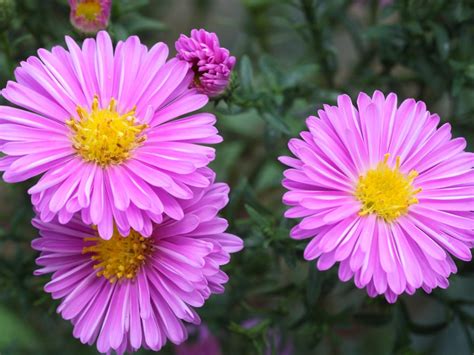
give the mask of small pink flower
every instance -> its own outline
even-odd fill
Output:
[[[235,57],[231,56],[228,50],[220,46],[219,39],[215,33],[210,33],[203,29],[198,30],[192,29],[190,38],[182,34],[175,44],[177,52],[177,58],[190,63],[195,74],[193,85],[203,93],[211,97],[215,97],[224,92],[228,85],[232,71],[236,61]]]
[[[222,354],[219,342],[217,338],[212,334],[207,326],[203,324],[199,326],[191,325],[187,327],[189,335],[195,339],[189,339],[185,342],[175,347],[175,355],[220,355]]]
[[[69,0],[70,8],[71,6],[70,19],[71,23],[78,31],[90,34],[93,34],[99,31],[107,28],[110,16],[112,1],[110,0]]]

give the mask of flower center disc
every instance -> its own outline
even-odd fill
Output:
[[[92,253],[91,259],[97,262],[93,268],[98,270],[97,275],[98,277],[102,276],[108,279],[112,283],[118,280],[127,279],[134,279],[137,273],[142,265],[153,250],[153,240],[151,237],[147,238],[132,230],[127,237],[121,236],[116,229],[111,239],[105,240],[98,236],[96,237],[85,238],[85,241],[90,243],[81,250],[83,254]]]
[[[77,17],[83,17],[88,20],[91,21],[96,19],[100,14],[102,9],[101,8],[100,1],[96,0],[87,0],[89,1],[84,1],[77,4],[76,13]]]
[[[128,112],[122,115],[117,112],[116,107],[116,102],[113,98],[107,108],[99,108],[98,98],[96,95],[93,101],[92,108],[90,112],[81,107],[77,107],[77,112],[80,118],[79,120],[71,119],[66,122],[72,131],[72,135],[71,139],[75,150],[85,161],[94,162],[104,167],[109,165],[121,163],[130,157],[130,153],[133,149],[146,140],[145,136],[141,134],[144,129],[148,127],[146,124],[136,124],[135,108]]]
[[[362,205],[359,215],[364,216],[373,213],[387,222],[392,222],[399,217],[406,214],[410,205],[418,203],[418,199],[414,196],[421,191],[421,188],[417,189],[413,189],[413,182],[418,174],[414,169],[407,175],[400,172],[400,157],[397,158],[395,168],[391,168],[387,163],[390,155],[386,153],[384,161],[379,163],[375,169],[371,169],[363,176],[359,178],[355,191],[355,195]]]

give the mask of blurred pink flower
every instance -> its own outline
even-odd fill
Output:
[[[185,342],[175,347],[175,355],[221,355],[221,350],[218,338],[212,334],[206,325],[194,326],[196,325],[188,325],[188,334],[192,337]],[[266,331],[265,337],[267,344],[264,351],[264,355],[290,355],[294,354],[294,350],[293,343],[284,339],[280,331],[275,328],[271,328]],[[253,319],[250,319],[242,323],[243,327],[248,329],[257,326],[261,321],[257,318]]]
[[[215,33],[210,33],[203,29],[198,30],[192,29],[190,38],[182,34],[175,44],[178,58],[191,64],[191,70],[195,73],[194,86],[201,92],[211,97],[215,97],[224,92],[228,85],[232,71],[236,61],[235,57],[231,56],[228,50],[220,46],[219,39]]]
[[[271,327],[266,330],[265,339],[266,337],[266,346],[264,350],[264,355],[291,355],[295,354],[293,342],[289,339],[284,337],[279,328]],[[260,318],[252,318],[254,319],[249,319],[243,322],[242,325],[244,328],[249,329],[258,326],[261,322]]]
[[[68,0],[71,9],[70,14],[70,20],[73,26],[79,31],[89,34],[93,34],[99,31],[107,28],[111,11],[112,0]]]
[[[221,355],[222,353],[220,347],[219,341],[210,331],[206,325],[202,324],[203,325],[197,326],[191,325],[187,327],[190,338],[185,342],[175,347],[175,355]]]

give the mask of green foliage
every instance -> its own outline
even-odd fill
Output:
[[[447,290],[436,290],[431,296],[419,291],[413,297],[403,296],[396,305],[389,305],[381,298],[371,299],[351,283],[340,283],[336,270],[320,272],[302,256],[306,241],[293,241],[287,236],[294,222],[285,219],[281,183],[283,168],[276,158],[287,153],[287,141],[304,128],[305,118],[326,104],[332,104],[339,93],[346,92],[355,97],[359,91],[395,91],[401,98],[412,97],[425,101],[430,109],[452,124],[454,133],[466,137],[471,151],[474,143],[474,3],[469,0],[398,0],[387,6],[376,0],[232,0],[164,1],[114,0],[110,30],[115,41],[137,33],[148,45],[163,40],[171,47],[180,32],[187,33],[194,27],[204,27],[219,34],[221,41],[238,59],[229,91],[207,106],[219,116],[217,126],[226,140],[217,147],[217,158],[213,165],[219,180],[228,182],[232,189],[230,203],[223,213],[229,221],[231,231],[244,239],[246,247],[224,268],[230,277],[225,294],[213,296],[199,312],[203,320],[220,340],[224,354],[263,354],[272,344],[269,334],[277,332],[285,342],[293,343],[296,354],[468,354],[473,352],[474,298],[474,269],[472,264],[459,264],[459,273],[451,278],[452,286]],[[36,353],[93,354],[96,349],[83,346],[71,336],[71,325],[55,313],[57,303],[41,290],[49,278],[33,276],[35,254],[28,245],[36,233],[30,225],[32,213],[27,190],[32,181],[16,185],[0,184],[0,231],[0,354]],[[81,39],[69,24],[67,1],[16,0],[15,10],[4,8],[10,1],[0,0],[0,88],[11,78],[15,67],[39,48],[63,44],[65,34]],[[251,320],[258,322],[252,327],[243,326]],[[169,345],[164,352],[173,353]]]

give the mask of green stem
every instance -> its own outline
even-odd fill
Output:
[[[330,87],[334,87],[334,82],[332,74],[333,74],[329,64],[327,56],[327,52],[323,44],[323,37],[321,32],[317,26],[317,21],[315,15],[315,11],[312,0],[301,0],[301,5],[302,11],[305,17],[306,22],[309,28],[315,52],[316,57],[321,66],[326,83]]]
[[[452,303],[451,307],[456,316],[458,317],[461,324],[462,329],[467,340],[469,344],[469,346],[472,352],[474,349],[474,340],[471,335],[469,327],[472,321],[472,320],[469,315],[464,312],[458,304],[457,304]]]
[[[1,43],[5,54],[9,72],[10,76],[13,72],[14,66],[12,58],[12,53],[7,34],[6,30],[1,33]]]

